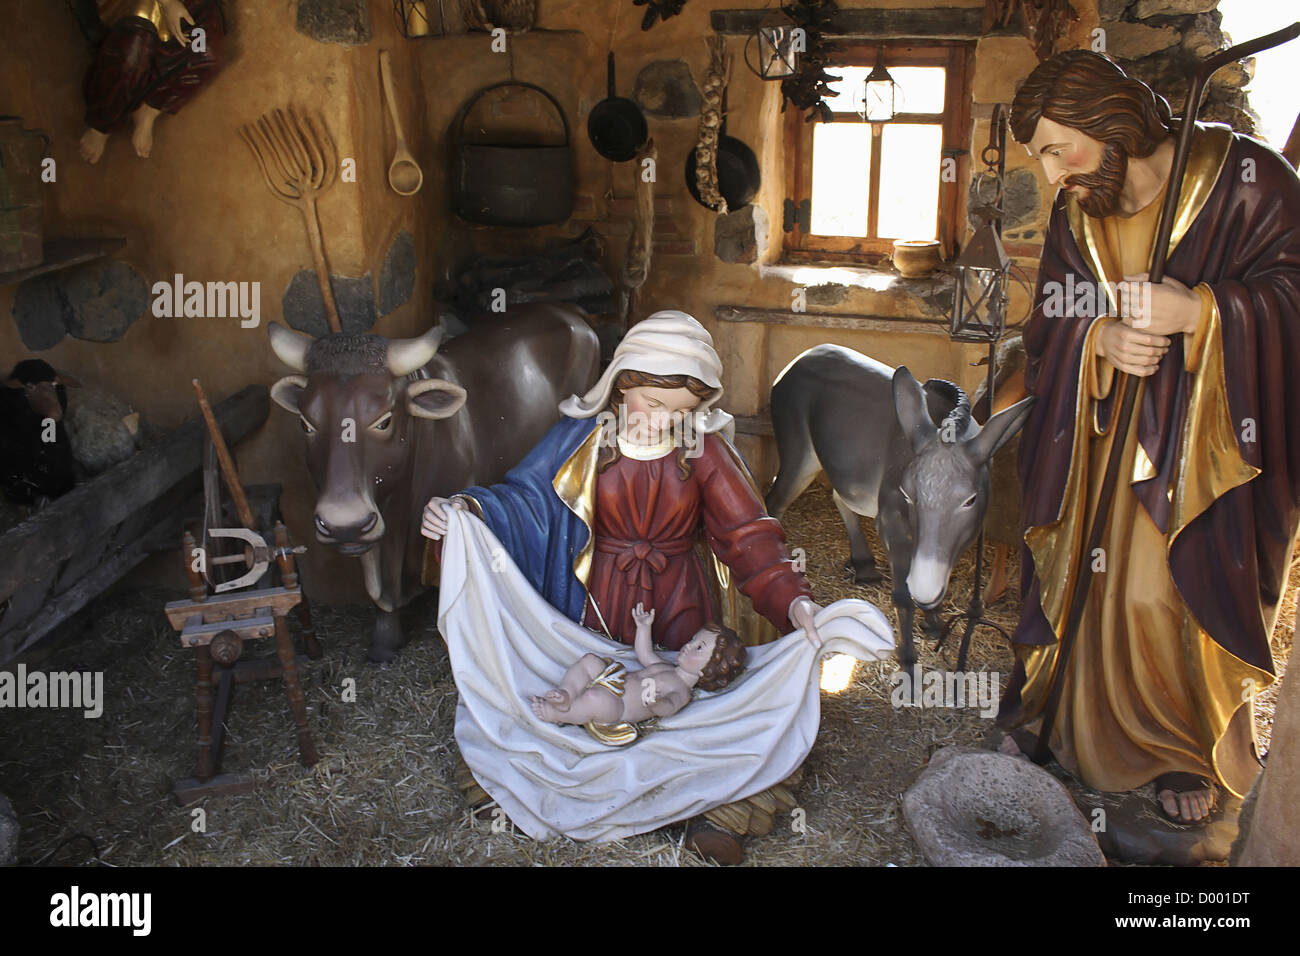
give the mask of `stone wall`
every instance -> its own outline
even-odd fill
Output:
[[[1169,100],[1176,115],[1182,113],[1191,75],[1205,58],[1230,45],[1220,28],[1221,16],[1217,9],[1218,0],[1098,0],[1099,27],[1105,31],[1105,49],[1128,73],[1145,81]],[[1216,73],[1208,85],[1199,116],[1201,120],[1228,123],[1241,132],[1252,133],[1255,125],[1242,89],[1251,79],[1251,67],[1232,63]],[[1238,43],[1251,38],[1245,36],[1232,38]]]

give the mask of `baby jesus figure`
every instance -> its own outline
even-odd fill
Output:
[[[532,699],[533,710],[541,720],[559,724],[581,724],[597,740],[614,746],[629,743],[637,738],[636,724],[652,717],[666,717],[678,712],[690,701],[694,686],[710,691],[725,688],[743,671],[746,659],[746,648],[732,629],[716,625],[705,625],[681,648],[676,665],[667,662],[654,652],[650,630],[656,613],[638,604],[633,611],[635,630],[634,650],[644,670],[628,671],[621,662],[587,653],[567,671],[560,686]]]

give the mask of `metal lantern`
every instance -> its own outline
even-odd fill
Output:
[[[799,53],[806,52],[806,32],[802,27],[798,27],[786,13],[779,9],[764,17],[755,33],[746,40],[745,61],[751,71],[764,80],[781,80],[797,74]],[[757,42],[758,61],[756,66],[750,59],[750,45]]]
[[[883,50],[878,49],[876,64],[865,80],[863,96],[863,108],[859,115],[868,122],[891,122],[895,117],[896,83],[883,64]]]
[[[997,232],[992,224],[986,224],[976,232],[956,262],[956,284],[950,337],[955,341],[989,343],[996,341],[1004,331],[1007,302],[1007,281],[1010,263]]]

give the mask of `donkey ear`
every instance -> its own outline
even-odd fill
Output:
[[[295,414],[300,414],[299,403],[308,381],[304,376],[294,375],[282,378],[273,385],[270,392],[270,396],[278,405]]]
[[[467,394],[464,389],[450,382],[440,379],[427,379],[413,382],[407,386],[407,404],[409,413],[414,416],[429,419],[445,419],[459,411],[466,402]]]
[[[973,463],[979,465],[986,462],[1023,427],[1036,400],[1036,396],[1029,396],[993,415],[983,428],[980,433],[966,444],[967,454]]]
[[[914,451],[919,451],[938,432],[929,415],[923,386],[915,378],[905,366],[898,366],[892,380],[892,392],[897,418]]]

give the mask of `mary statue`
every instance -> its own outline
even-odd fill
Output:
[[[819,639],[812,615],[818,610],[804,576],[793,565],[780,523],[768,515],[751,475],[727,437],[733,417],[715,406],[722,393],[721,364],[707,329],[681,311],[660,311],[634,326],[620,343],[607,370],[586,396],[573,396],[559,406],[564,416],[500,485],[468,488],[451,500],[451,507],[468,507],[484,521],[539,593],[569,618],[624,644],[635,641],[634,607],[654,608],[653,636],[655,644],[676,651],[705,623],[737,624],[727,596],[733,587],[750,599],[755,610],[782,634],[801,627],[815,645]],[[436,540],[446,532],[445,499],[433,498],[425,510],[422,533]],[[426,581],[433,579],[432,551],[426,556]]]

